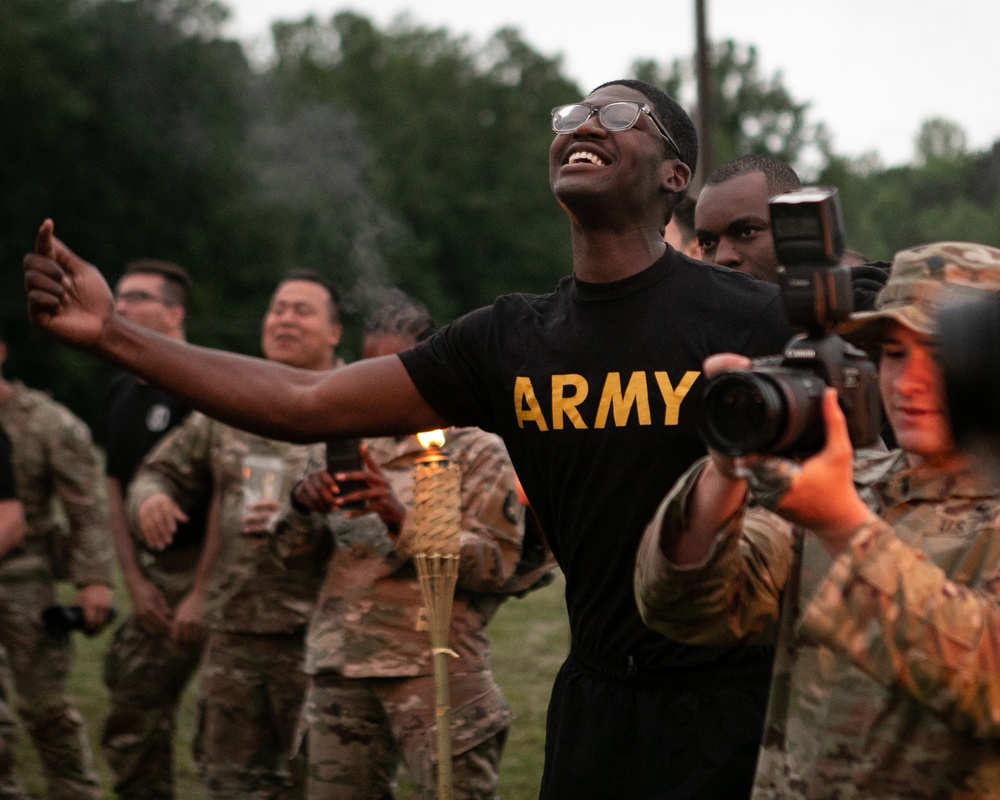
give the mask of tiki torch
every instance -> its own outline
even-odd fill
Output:
[[[443,431],[417,434],[425,453],[415,463],[413,510],[410,546],[416,566],[428,617],[431,639],[435,685],[437,750],[438,756],[438,800],[449,800],[452,795],[451,716],[448,659],[458,655],[450,649],[448,638],[460,553],[460,468],[451,463],[441,449],[444,443]]]

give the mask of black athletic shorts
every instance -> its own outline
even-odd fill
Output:
[[[741,666],[692,668],[674,680],[647,680],[611,675],[571,654],[562,666],[554,684],[547,717],[544,772],[540,800],[746,800],[750,795],[757,755],[761,741],[771,665],[768,660]]]

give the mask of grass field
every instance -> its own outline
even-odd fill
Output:
[[[545,713],[553,679],[568,650],[569,637],[563,600],[563,582],[560,578],[550,585],[523,598],[510,600],[490,623],[495,673],[516,716],[502,761],[499,793],[502,800],[536,800],[539,786],[543,759]],[[70,688],[79,709],[87,721],[97,763],[105,786],[110,787],[110,778],[97,742],[108,699],[102,680],[103,656],[111,635],[109,630],[92,639],[75,634],[76,654]],[[175,747],[178,800],[202,800],[204,794],[192,760],[190,746],[194,715],[195,689],[193,685],[188,688],[180,712],[179,733]],[[21,730],[16,753],[17,774],[31,798],[45,798],[44,784],[36,755],[25,734]],[[123,614],[127,609],[127,596],[121,588],[116,594],[116,603]],[[109,800],[115,796],[109,789],[105,794]]]

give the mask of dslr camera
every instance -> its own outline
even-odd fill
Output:
[[[803,457],[819,452],[826,441],[821,399],[826,386],[835,388],[847,420],[851,441],[855,448],[874,445],[879,437],[880,415],[876,368],[863,352],[831,331],[853,311],[852,289],[849,269],[840,263],[844,247],[842,213],[836,188],[809,187],[778,195],[769,201],[773,238],[781,266],[779,285],[786,314],[793,327],[805,331],[790,340],[781,355],[755,360],[749,370],[723,373],[707,381],[703,392],[700,422],[701,435],[711,448],[732,457],[755,453]]]
[[[88,636],[95,636],[116,618],[116,609],[112,606],[109,610],[107,620],[97,629],[87,631],[82,607],[75,605],[53,605],[44,609],[41,614],[42,622],[50,633],[57,636],[68,636],[71,631],[82,631]]]

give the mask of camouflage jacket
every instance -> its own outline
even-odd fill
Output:
[[[351,520],[337,514],[327,516],[335,537],[335,547],[314,617],[307,632],[307,672],[337,671],[350,678],[432,675],[429,633],[422,618],[423,600],[413,560],[401,556],[381,519],[373,513]],[[473,672],[490,669],[489,642],[483,629],[506,596],[497,593],[513,575],[521,550],[524,511],[514,493],[514,473],[501,439],[474,428],[448,429],[445,451],[461,470],[461,550],[457,586],[450,626],[450,648],[460,657],[449,661],[454,672]],[[412,504],[414,460],[423,452],[415,436],[400,439],[386,438],[367,440],[369,450],[404,507]]]
[[[316,550],[304,550],[291,560],[279,558],[261,537],[242,534],[243,491],[242,474],[244,457],[249,454],[277,456],[285,463],[283,485],[277,496],[287,498],[291,483],[301,474],[311,455],[322,450],[321,445],[293,445],[246,433],[194,412],[180,425],[168,434],[149,452],[128,489],[127,508],[134,526],[139,505],[151,495],[162,491],[173,498],[183,510],[191,507],[199,496],[214,490],[219,493],[219,551],[207,598],[206,625],[210,630],[246,633],[292,633],[304,630],[315,601],[326,561]],[[315,534],[323,529],[322,520],[299,519],[299,525],[315,525]],[[312,537],[319,547],[319,535]]]
[[[13,392],[0,406],[0,422],[10,439],[17,490],[23,505],[28,530],[24,544],[5,559],[0,569],[0,581],[71,579],[78,587],[93,584],[112,585],[115,556],[107,522],[106,499],[102,467],[88,427],[67,409],[41,392],[29,389],[19,382],[11,382]]]
[[[855,480],[862,497],[878,515],[856,531],[847,550],[833,562],[817,540],[760,507],[746,510],[722,530],[706,563],[684,569],[669,565],[657,545],[660,526],[683,528],[687,497],[702,464],[695,465],[670,493],[644,536],[636,568],[636,594],[643,616],[652,627],[673,638],[696,644],[760,639],[777,643],[777,656],[753,798],[1000,798],[1000,499],[967,474],[946,474],[927,468],[909,468],[902,452],[856,455]]]

